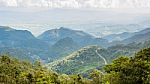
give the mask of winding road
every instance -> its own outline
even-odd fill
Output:
[[[98,56],[104,60],[106,66],[108,64],[105,58],[99,54],[97,50],[94,52],[96,52]]]

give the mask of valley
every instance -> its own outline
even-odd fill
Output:
[[[143,48],[148,47],[150,46],[150,28],[145,28],[144,30],[136,32],[130,33],[126,33],[118,34],[102,38],[97,38],[89,34],[82,31],[74,30],[62,27],[58,29],[55,29],[49,30],[40,35],[41,36],[35,37],[30,31],[22,30],[18,30],[8,27],[4,26],[0,26],[0,30],[1,34],[0,39],[0,53],[3,54],[8,54],[12,56],[13,57],[23,60],[30,61],[35,62],[33,61],[40,60],[43,64],[44,62],[45,66],[51,69],[60,73],[73,74],[84,74],[94,69],[98,69],[102,70],[102,67],[112,62],[112,60],[120,56],[133,56],[135,52]],[[121,36],[122,40],[117,40],[110,42],[108,41],[111,39],[118,38],[116,37]]]

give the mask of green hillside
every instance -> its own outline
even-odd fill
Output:
[[[73,52],[74,51],[78,50],[80,47],[76,42],[74,42],[72,38],[67,37],[65,38],[60,40],[50,47],[49,53],[47,54],[51,55],[51,59],[55,59],[62,58],[62,57],[67,55]]]
[[[46,65],[48,67],[51,69],[56,71],[60,73],[73,74],[86,74],[90,71],[94,69],[98,69],[102,70],[102,67],[107,64],[111,63],[113,59],[116,59],[117,57],[124,56],[130,56],[128,57],[134,56],[135,52],[139,51],[141,49],[146,47],[150,47],[150,41],[144,41],[146,42],[136,43],[131,43],[126,45],[120,44],[104,49],[106,48],[101,48],[97,46],[89,46],[82,48],[79,50],[69,55],[52,62]]]
[[[107,60],[97,52],[101,49],[97,46],[89,46],[84,48],[83,48],[73,53],[68,56],[64,57],[64,58],[53,62],[48,65],[49,67],[53,67],[51,68],[57,71],[57,72],[69,74],[79,73],[83,73],[91,69],[95,69],[96,67],[100,67],[105,65],[106,63],[107,65]]]
[[[35,63],[31,64],[30,62],[20,61],[17,59],[10,58],[9,56],[4,55],[0,55],[0,84],[150,84],[150,47],[141,50],[131,58],[127,57],[120,57],[114,60],[113,61],[112,63],[104,66],[104,73],[103,73],[100,71],[95,69],[92,72],[88,74],[88,78],[84,78],[82,75],[78,74],[71,75],[61,74],[49,70],[40,63],[42,62],[36,61]],[[97,48],[93,46],[93,47],[97,49]]]

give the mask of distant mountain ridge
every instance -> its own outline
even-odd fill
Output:
[[[132,33],[124,32],[125,33],[117,34],[113,34],[103,37],[103,38],[108,40],[110,42],[116,41],[120,41],[130,37],[134,35]]]
[[[26,30],[16,30],[9,27],[4,26],[0,26],[0,35],[1,33],[0,38],[0,42],[1,46],[0,47],[4,46],[5,47],[22,47],[26,48],[24,47],[35,48],[44,49],[48,47],[49,46],[44,43],[46,42],[41,41],[32,35],[32,33]]]
[[[94,37],[88,34],[83,32],[83,31],[72,30],[67,28],[61,27],[58,29],[54,29],[46,31],[42,34],[39,36],[37,37],[40,39],[48,42],[49,43],[53,44],[57,42],[58,40],[68,37],[72,38],[74,40],[78,39],[81,38],[79,39],[86,38],[94,38]]]
[[[125,55],[132,56],[135,52],[142,48],[144,48],[150,46],[150,28],[145,29],[141,31],[132,33],[125,32],[121,34],[117,35],[115,34],[111,36],[112,40],[116,39],[117,38],[114,38],[119,36],[122,40],[121,41],[117,41],[109,42],[105,39],[101,38],[96,38],[87,33],[86,33],[82,31],[73,30],[66,28],[61,27],[60,29],[55,29],[49,30],[43,33],[43,34],[36,38],[32,33],[26,30],[18,30],[8,27],[4,26],[0,26],[0,54],[9,54],[18,58],[25,60],[32,60],[30,61],[40,60],[45,63],[48,63],[47,67],[48,67],[57,71],[57,72],[70,74],[79,73],[86,73],[90,70],[95,69],[100,69],[106,64],[111,62],[112,60],[121,55]],[[94,46],[91,45],[96,45]]]
[[[37,38],[30,32],[26,30],[18,30],[5,26],[0,26],[0,52],[1,54],[6,53],[8,52],[14,56],[22,56],[19,58],[26,58],[26,57],[32,60],[36,60],[37,57],[45,62],[51,62],[56,60],[67,56],[73,52],[74,52],[80,49],[80,48],[92,45],[97,45],[104,48],[110,47],[113,45],[114,46],[118,44],[127,44],[136,42],[140,43],[141,42],[149,41],[150,37],[150,28],[145,29],[141,31],[133,33],[136,34],[131,36],[130,37],[130,33],[127,32],[120,34],[120,37],[125,40],[112,43],[107,43],[109,42],[105,39],[101,38],[96,38],[89,34],[82,31],[73,30],[66,28],[62,27],[59,29],[54,29],[46,31],[38,37]],[[115,36],[113,34],[111,38]],[[12,52],[15,51],[17,52]],[[128,39],[125,39],[126,38]]]
[[[146,41],[149,41],[150,39],[150,32],[142,34],[141,33],[139,34],[137,34],[133,36],[122,41],[123,43],[128,44],[134,42],[138,43]]]
[[[3,54],[9,53],[10,54],[13,56],[18,56],[18,59],[19,58],[23,59],[26,58],[26,60],[37,60],[34,58],[38,58],[43,59],[43,57],[42,56],[46,54],[42,54],[47,50],[48,50],[50,46],[43,41],[42,41],[33,36],[32,33],[26,30],[18,30],[5,26],[0,26],[0,53]],[[37,53],[40,52],[42,53]],[[19,56],[20,55],[20,57]]]
[[[55,29],[49,30],[45,32],[39,36],[38,37],[39,39],[44,41],[50,44],[51,45],[55,44],[56,42],[62,39],[67,37],[71,38],[77,43],[79,44],[77,45],[84,46],[95,44],[98,44],[102,46],[106,46],[103,44],[107,44],[107,40],[99,38],[100,39],[98,39],[91,35],[82,31],[67,29],[69,28],[60,27],[59,29]]]
[[[139,34],[143,34],[148,33],[150,32],[150,28],[146,28],[138,32],[135,32],[135,35]]]
[[[54,29],[46,31],[42,34],[39,37],[38,35],[38,39],[39,39],[47,43],[51,46],[48,53],[49,53],[50,57],[55,58],[54,60],[57,59],[61,58],[81,48],[89,45],[99,45],[105,47],[108,42],[107,40],[99,38],[95,38],[95,37],[89,34],[82,31],[68,29],[68,28],[61,27],[58,29]]]
[[[113,34],[103,37],[103,38],[108,40],[109,42],[118,41],[124,41],[125,39],[132,38],[133,35],[135,37],[142,34],[146,34],[150,33],[150,28],[145,28],[145,29],[140,31],[131,33],[127,32],[124,32],[120,34]],[[129,41],[129,43],[130,43],[130,42]]]
[[[25,56],[19,58],[22,58],[27,57],[30,59],[35,60],[35,58],[39,58],[43,60],[48,61],[48,59],[52,60],[56,58],[54,57],[58,58],[69,54],[80,48],[88,45],[97,44],[102,45],[107,43],[107,40],[96,38],[95,38],[89,34],[86,33],[82,31],[71,30],[66,28],[61,27],[60,29],[55,29],[47,31],[45,33],[38,37],[38,39],[32,35],[32,33],[26,30],[18,30],[8,27],[4,26],[0,26],[0,53],[5,53],[10,52],[8,53],[13,55],[13,56],[23,55]],[[44,38],[43,39],[40,37],[44,36]],[[13,52],[13,50],[16,50],[16,52]],[[18,52],[22,52],[22,55]],[[44,39],[47,38],[49,39]],[[25,52],[24,54],[23,51]],[[52,43],[54,44],[51,44]],[[39,53],[40,52],[42,53]],[[29,54],[26,54],[27,53]]]

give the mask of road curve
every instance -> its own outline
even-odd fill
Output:
[[[104,60],[106,66],[108,64],[105,58],[99,54],[97,50],[94,52],[96,52],[98,56]]]

